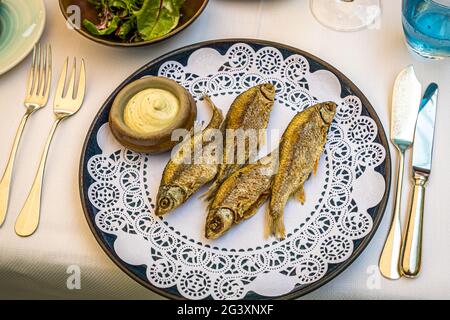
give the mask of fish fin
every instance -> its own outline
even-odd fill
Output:
[[[247,211],[243,213],[243,219],[247,219],[251,217],[256,214],[257,211],[267,200],[270,195],[270,193],[265,193],[261,195],[257,200]]]
[[[207,202],[207,204],[206,211],[209,212],[212,206],[212,201],[211,201]],[[198,198],[201,200],[202,200],[202,196],[204,195],[200,195]]]
[[[303,206],[305,202],[305,196],[304,187],[302,184],[297,190],[295,194],[295,197]]]
[[[272,227],[272,232],[278,240],[283,240],[285,237],[286,239],[286,230],[284,224],[283,218],[281,217],[277,217],[274,222],[273,226]]]
[[[283,240],[285,237],[285,227],[284,223],[283,216],[284,215],[280,214],[273,215],[269,205],[266,212],[267,219],[265,235],[266,238],[273,236],[279,240]]]
[[[212,200],[220,185],[220,183],[216,180],[215,180],[205,193],[199,196],[199,199],[201,199],[205,201],[212,201]]]
[[[271,231],[272,219],[270,212],[270,205],[268,205],[267,204],[265,213],[266,217],[266,221],[264,231],[264,238],[267,239],[272,235]]]
[[[272,235],[274,235],[276,239],[281,240],[285,239],[285,227],[283,219],[281,216],[278,216],[272,221],[271,230]]]
[[[314,176],[316,176],[318,169],[319,163],[319,159],[317,159],[314,165],[313,172]]]
[[[209,96],[205,94],[203,97],[204,99],[211,108],[213,112],[212,118],[211,119],[209,123],[205,129],[219,129],[224,119],[222,111],[215,105]]]
[[[241,203],[237,205],[235,212],[235,222],[236,224],[245,219],[245,213],[243,209],[244,209],[242,204]]]
[[[214,181],[207,191],[202,195],[201,194],[201,199],[203,199],[207,201],[209,201],[214,198],[215,195],[217,191],[224,181],[232,174],[233,174],[233,170],[231,170],[229,166],[225,165],[221,165],[215,178]]]

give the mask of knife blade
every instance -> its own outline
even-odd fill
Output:
[[[423,221],[425,194],[425,188],[431,169],[435,123],[436,115],[438,91],[438,87],[434,82],[428,86],[423,98],[415,132],[415,138],[413,150],[413,177],[414,185],[409,210],[407,216],[407,223],[405,231],[405,236],[400,264],[402,275],[412,278],[417,277],[421,268],[422,244]]]
[[[414,67],[411,65],[400,72],[395,82],[392,101],[391,121],[391,139],[394,144],[404,146],[402,145],[410,146],[413,142],[416,123],[417,118],[420,105],[422,91],[422,87],[415,74]]]
[[[437,84],[433,83],[428,86],[423,98],[418,117],[415,133],[413,151],[413,169],[424,172],[429,174],[431,171],[432,157],[434,133],[435,121],[436,116],[437,98],[439,89]]]
[[[422,87],[415,74],[413,66],[411,65],[400,72],[395,82],[392,101],[391,134],[391,140],[399,152],[398,162],[397,183],[393,214],[389,232],[379,259],[379,268],[382,275],[388,279],[395,280],[401,278],[401,269],[399,266],[399,260],[401,256],[402,235],[400,218],[401,208],[401,200],[403,180],[405,152],[412,144],[414,137],[414,132],[421,100]]]

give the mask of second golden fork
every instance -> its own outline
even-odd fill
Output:
[[[67,71],[69,58],[67,58],[61,75],[59,80],[54,102],[54,110],[55,120],[53,124],[42,154],[38,170],[35,177],[32,187],[25,203],[16,221],[15,228],[15,232],[20,236],[29,236],[34,233],[38,226],[39,222],[41,201],[42,187],[47,156],[53,136],[58,126],[62,120],[66,119],[76,113],[80,108],[84,100],[86,84],[86,73],[84,60],[81,61],[81,65],[78,82],[77,89],[75,88],[76,74],[76,58],[74,61],[69,82],[66,86]]]

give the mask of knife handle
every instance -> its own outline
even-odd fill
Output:
[[[402,234],[400,215],[401,211],[402,190],[404,173],[405,151],[407,149],[398,147],[399,153],[398,164],[396,196],[395,197],[394,207],[392,219],[388,234],[379,259],[379,265],[380,273],[386,278],[392,280],[400,279],[401,275],[401,271],[399,267],[399,261],[401,256]]]
[[[421,267],[422,243],[423,217],[425,194],[425,185],[428,179],[428,175],[420,172],[414,172],[414,187],[409,212],[407,218],[402,256],[400,262],[400,267],[404,276],[406,277],[413,278],[417,277],[420,271]]]

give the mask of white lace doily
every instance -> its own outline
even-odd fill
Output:
[[[379,204],[385,192],[385,178],[375,169],[386,162],[386,149],[376,141],[379,132],[376,122],[366,114],[359,98],[352,95],[341,97],[341,84],[334,74],[326,70],[311,71],[308,59],[298,54],[289,55],[273,47],[254,49],[250,45],[239,43],[230,46],[224,55],[211,47],[194,50],[183,64],[177,61],[167,61],[160,65],[158,74],[178,81],[198,100],[206,91],[224,112],[239,93],[259,83],[270,81],[277,86],[277,97],[268,129],[278,128],[283,131],[295,113],[316,102],[331,100],[338,104],[337,116],[329,132],[329,139],[316,176],[311,178],[305,186],[306,203],[303,207],[297,201],[290,201],[286,208],[285,219],[288,235],[284,241],[265,240],[263,236],[264,222],[264,206],[253,218],[238,225],[221,239],[213,241],[206,240],[203,235],[206,212],[206,204],[195,196],[183,206],[163,219],[154,216],[154,203],[162,172],[170,154],[151,156],[135,153],[120,146],[113,137],[106,122],[96,133],[96,141],[101,151],[88,159],[86,168],[92,182],[87,187],[88,206],[92,207],[96,228],[101,235],[113,236],[111,248],[118,257],[129,265],[144,268],[146,281],[156,287],[189,299],[238,299],[252,297],[265,298],[283,295],[318,281],[328,273],[330,265],[341,264],[351,257],[356,241],[367,236],[373,228],[373,219],[368,210]],[[209,110],[199,101],[199,120],[209,120]]]

